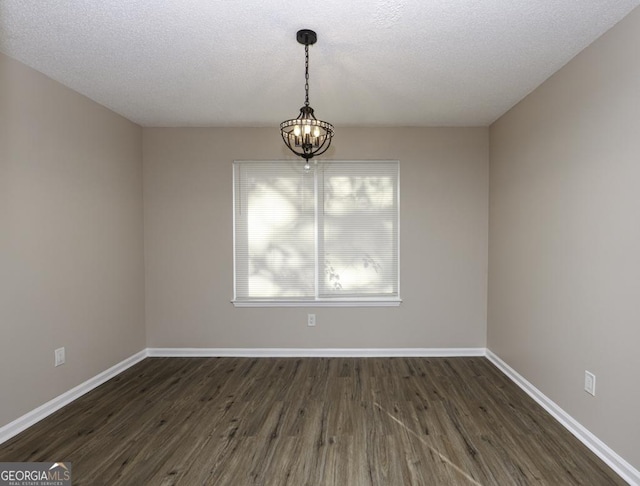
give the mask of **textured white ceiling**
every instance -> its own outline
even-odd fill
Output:
[[[294,40],[297,29],[310,28],[318,32],[318,43],[310,48],[310,101],[318,117],[339,126],[473,126],[490,124],[639,4],[639,0],[329,0],[311,2],[301,0],[0,0],[0,50],[143,126],[277,126],[280,121],[295,117],[304,100],[304,48]]]

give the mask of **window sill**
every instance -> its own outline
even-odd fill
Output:
[[[235,300],[231,301],[235,307],[398,307],[403,302],[399,297],[392,299],[343,299],[339,300],[335,299],[327,300],[261,300],[239,301]]]

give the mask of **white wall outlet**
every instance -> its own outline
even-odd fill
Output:
[[[584,390],[588,393],[594,396],[595,396],[595,394],[596,378],[594,374],[590,372],[585,370],[584,385]]]
[[[55,367],[59,366],[65,363],[65,348],[63,347],[55,350]]]
[[[308,314],[308,318],[307,322],[308,326],[312,327],[316,325],[316,318],[315,314]]]

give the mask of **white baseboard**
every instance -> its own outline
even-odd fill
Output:
[[[487,349],[486,356],[489,360],[539,404],[567,429],[610,467],[623,479],[631,485],[636,486],[640,485],[640,472],[621,457],[550,399],[491,351]]]
[[[148,357],[458,357],[485,356],[486,348],[382,348],[372,349],[350,348],[327,348],[323,349],[313,348],[147,348]]]
[[[147,350],[143,350],[128,358],[64,393],[51,400],[4,426],[0,428],[0,444],[8,440],[24,430],[50,415],[61,408],[129,368],[147,357]]]

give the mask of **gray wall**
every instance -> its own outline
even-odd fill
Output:
[[[2,334],[0,349],[0,426],[8,423],[139,351],[145,347],[143,270],[141,128],[26,66],[0,54],[0,323]],[[54,369],[54,348],[66,347],[67,364]]]
[[[143,130],[147,342],[150,347],[233,347],[251,348],[280,347],[313,348],[485,347],[486,319],[488,216],[488,129],[378,128],[340,129],[327,159],[400,159],[401,175],[401,292],[404,303],[398,308],[316,308],[317,328],[306,327],[307,308],[235,308],[231,303],[233,283],[232,203],[232,160],[290,158],[274,128],[153,129]]]
[[[640,469],[640,421],[638,411],[640,400],[640,354],[637,347],[640,340],[640,66],[640,9],[635,10],[491,127],[490,232],[488,331],[488,347],[635,467]],[[596,397],[583,392],[584,370],[596,373]]]

